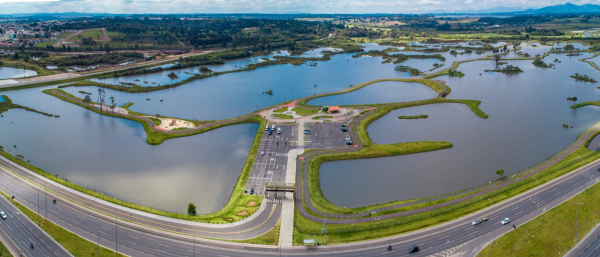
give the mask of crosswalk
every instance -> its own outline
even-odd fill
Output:
[[[462,243],[464,244],[459,245],[444,251],[436,253],[436,254],[430,255],[427,257],[448,257],[452,255],[455,251],[459,249],[467,243]]]
[[[283,199],[275,198],[267,198],[264,200],[268,203],[283,204]]]

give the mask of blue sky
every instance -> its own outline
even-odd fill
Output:
[[[423,13],[442,9],[449,12],[473,9],[476,10],[496,7],[500,6],[516,8],[538,8],[550,5],[564,4],[568,2],[576,4],[600,4],[600,0],[573,0],[569,1],[559,0],[65,0],[46,2],[27,0],[0,0],[0,13],[28,13],[77,12],[110,13],[292,13],[296,12],[309,13]]]

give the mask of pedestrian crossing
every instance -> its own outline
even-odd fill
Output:
[[[467,243],[462,243],[464,244],[459,245],[444,251],[436,253],[436,254],[430,255],[427,257],[447,257],[452,256],[452,255],[455,251],[459,249]]]
[[[268,203],[283,204],[283,200],[285,199],[273,198],[267,198],[264,200]]]

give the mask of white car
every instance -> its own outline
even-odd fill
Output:
[[[474,226],[479,224],[483,221],[480,219],[476,219],[472,221],[472,225]]]
[[[5,220],[7,219],[7,215],[2,211],[0,211],[0,217]]]
[[[508,217],[504,219],[501,221],[502,226],[503,225],[510,223],[510,219]]]

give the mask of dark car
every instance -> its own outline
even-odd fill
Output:
[[[421,250],[419,248],[418,246],[413,246],[409,248],[409,252],[410,254],[415,253]]]
[[[271,130],[269,130],[268,135],[272,135],[273,133],[273,131]]]
[[[250,193],[252,196],[254,193],[254,188],[251,188]]]
[[[342,132],[347,132],[347,126],[344,124],[342,124],[340,130],[344,131]]]

